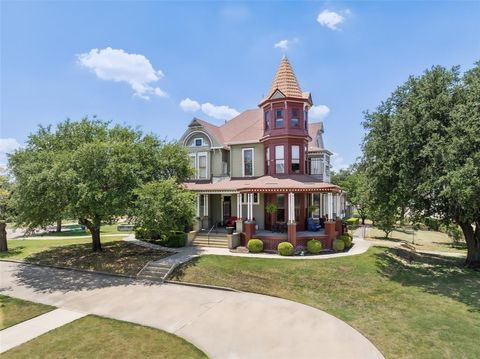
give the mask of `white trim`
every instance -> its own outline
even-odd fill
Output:
[[[187,143],[192,136],[197,133],[205,135],[209,140],[210,142],[210,146],[214,145],[213,144],[212,138],[206,130],[197,130],[190,132],[185,138],[183,142],[184,146],[191,147],[196,147],[194,146],[187,146]]]
[[[260,201],[260,194],[256,192],[251,194],[253,195],[252,199],[252,205],[259,205]],[[247,204],[248,204],[248,196],[245,198],[247,198],[246,202],[244,199],[244,195],[248,194],[246,193],[241,193],[242,202],[241,200],[242,205]],[[257,201],[254,201],[255,193],[257,196]]]
[[[200,147],[204,147],[204,143],[203,138],[199,137],[195,137],[194,139],[193,137],[193,143],[191,147]],[[198,146],[196,145],[196,141],[199,140],[201,141],[201,144]]]
[[[255,174],[255,153],[254,148],[242,148],[242,177],[253,177]],[[250,150],[252,151],[252,174],[250,175],[245,175],[245,159],[244,152]]]

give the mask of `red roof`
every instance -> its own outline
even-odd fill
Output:
[[[341,188],[330,183],[319,182],[317,178],[307,175],[291,175],[289,176],[264,176],[256,178],[229,179],[213,183],[197,183],[191,182],[185,183],[186,188],[190,190],[204,192],[280,192],[341,192]]]

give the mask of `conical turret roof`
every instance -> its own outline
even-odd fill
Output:
[[[299,85],[294,72],[286,56],[284,56],[281,61],[280,65],[277,71],[267,98],[273,95],[276,90],[280,90],[286,97],[291,97],[302,98],[302,92]]]

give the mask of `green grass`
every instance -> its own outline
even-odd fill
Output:
[[[54,309],[54,307],[13,298],[8,296],[0,295],[0,330],[4,329],[24,321],[45,313]]]
[[[410,227],[399,227],[390,234],[388,239],[384,238],[385,234],[382,230],[375,228],[369,228],[367,234],[367,240],[384,240],[390,242],[407,242],[411,244],[414,237],[415,242],[415,246],[417,250],[442,251],[447,252],[462,253],[466,254],[466,243],[462,241],[458,245],[452,246],[452,241],[447,234],[438,231],[420,230],[415,231],[415,235],[413,238],[413,229]]]
[[[46,232],[32,235],[32,237],[71,237],[86,236],[90,236],[90,232],[87,230],[82,230],[80,225],[76,224],[67,224],[62,226],[62,232]],[[133,231],[117,231],[117,224],[106,224],[102,225],[100,230],[101,234],[120,234],[127,235],[133,233]]]
[[[119,358],[206,358],[206,355],[194,346],[181,338],[160,330],[130,323],[93,316],[87,316],[51,331],[2,354],[2,359],[17,358],[83,358],[87,359],[94,358],[110,359]]]
[[[121,237],[106,237],[102,242],[103,251],[94,253],[91,249],[91,239],[79,239],[45,240],[38,239],[32,240],[8,240],[9,252],[0,254],[0,258],[15,259],[23,260],[30,263],[58,266],[81,269],[129,275],[135,275],[146,265],[148,261],[155,260],[170,255],[170,253],[143,247],[133,244],[121,241]]]
[[[370,339],[387,358],[480,358],[480,348],[477,341],[480,336],[480,273],[462,267],[458,259],[418,254],[413,262],[407,261],[408,253],[401,249],[376,247],[361,255],[323,260],[287,260],[231,257],[225,256],[202,256],[178,268],[171,279],[230,287],[241,290],[281,297],[309,305],[325,311],[347,322]]]

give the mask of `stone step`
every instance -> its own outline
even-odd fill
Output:
[[[204,243],[206,244],[200,243],[192,243],[193,246],[203,247],[207,247],[224,248],[228,248],[228,245],[226,244],[212,244]]]
[[[156,263],[152,262],[154,263],[150,263],[136,276],[140,279],[164,282],[165,278],[172,266],[170,265],[160,263]]]
[[[228,242],[224,242],[208,241],[193,241],[192,244],[195,245],[213,245],[224,246],[228,246]]]

